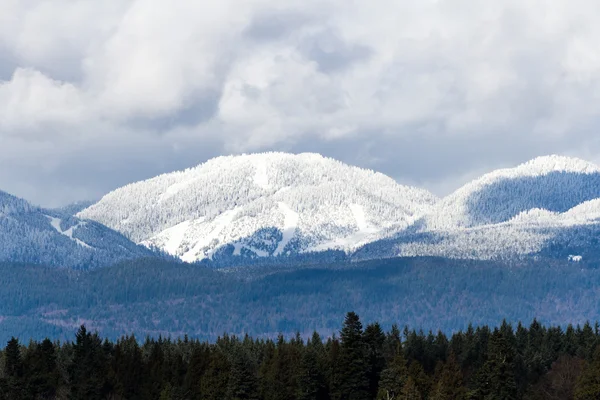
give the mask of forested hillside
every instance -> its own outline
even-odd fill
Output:
[[[159,338],[142,340],[130,335],[111,343],[82,325],[72,341],[61,343],[49,341],[23,343],[13,337],[0,354],[0,398],[8,400],[35,399],[171,399],[340,400],[344,399],[463,400],[513,399],[518,400],[590,400],[600,398],[600,333],[598,324],[566,327],[544,326],[535,320],[528,326],[503,323],[498,327],[472,326],[448,336],[441,332],[425,332],[394,325],[386,332],[377,321],[364,326],[357,314],[349,312],[336,336],[324,338],[315,332],[307,339],[298,334],[290,338],[258,339],[247,336],[239,337],[225,334],[212,343],[185,338],[174,340]]]
[[[291,336],[297,331],[308,335],[314,330],[327,337],[338,329],[339,321],[347,310],[352,309],[370,321],[378,320],[387,330],[395,321],[418,328],[448,331],[467,328],[469,323],[496,325],[504,318],[513,323],[537,318],[549,324],[583,323],[587,320],[600,320],[599,300],[600,272],[598,265],[584,261],[573,263],[540,261],[514,264],[429,258],[413,258],[354,263],[342,262],[319,264],[258,266],[216,270],[208,267],[147,259],[86,272],[15,264],[0,265],[0,342],[16,335],[23,339],[51,337],[65,339],[83,322],[105,336],[115,339],[124,334],[177,337],[186,334],[192,337],[213,340],[224,332],[239,335],[247,333],[261,337],[273,337],[280,333]]]
[[[121,261],[157,255],[146,248],[135,244],[122,235],[94,221],[80,219],[62,210],[47,210],[32,205],[24,200],[0,191],[0,262],[15,262],[39,264],[57,267],[69,267],[75,269],[91,269],[102,266],[107,266]]]

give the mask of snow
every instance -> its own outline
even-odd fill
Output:
[[[177,252],[183,241],[187,230],[190,224],[190,221],[185,221],[179,224],[178,224],[173,227],[166,230],[164,232],[168,237],[167,243],[164,247],[164,249],[168,254],[173,255],[177,255]]]
[[[299,215],[283,202],[279,202],[278,205],[281,212],[284,216],[284,221],[282,231],[283,238],[279,243],[277,248],[274,253],[275,257],[281,254],[289,242],[293,239],[295,231],[298,225]]]
[[[97,203],[82,211],[78,216],[96,220],[119,231],[136,242],[156,247],[189,262],[212,257],[222,246],[233,245],[233,255],[240,255],[248,250],[262,257],[283,255],[290,241],[298,238],[294,251],[305,252],[335,249],[351,252],[366,244],[390,237],[400,237],[397,255],[435,255],[465,258],[493,258],[539,252],[560,228],[600,223],[600,199],[582,202],[564,213],[543,209],[541,205],[525,203],[501,221],[471,218],[468,202],[491,185],[506,179],[543,176],[557,172],[591,174],[600,173],[598,166],[579,159],[557,156],[540,157],[515,167],[494,171],[474,180],[443,199],[439,199],[422,189],[400,185],[386,175],[346,165],[338,161],[315,154],[262,153],[246,155],[218,157],[192,168],[128,185],[108,194]],[[277,230],[284,236],[279,242],[267,233]],[[489,204],[490,216],[495,209],[493,202]],[[421,233],[412,242],[409,234]],[[553,196],[553,188],[549,186],[547,196]],[[430,242],[422,237],[435,237]]]
[[[50,221],[51,226],[59,233],[69,238],[76,243],[81,246],[90,249],[94,249],[86,243],[78,239],[73,237],[73,230],[85,224],[85,222],[81,222],[76,225],[71,227],[63,232],[62,227],[61,229],[62,220],[58,218],[46,215],[46,216]]]
[[[213,240],[218,239],[218,236],[225,227],[229,225],[241,209],[237,208],[224,212],[213,221],[212,228],[208,234],[199,238],[191,250],[181,256],[182,261],[193,262],[201,260],[205,258],[212,258],[215,249],[205,250],[210,245]],[[195,222],[203,222],[203,218]]]
[[[349,207],[354,217],[359,231],[363,232],[369,230],[369,226],[366,220],[366,218],[364,210],[362,206],[358,204],[350,204]]]
[[[163,175],[125,186],[106,195],[97,203],[82,211],[78,216],[98,221],[120,232],[137,243],[157,247],[188,261],[203,259],[225,245],[233,245],[236,256],[245,248],[261,256],[282,254],[288,242],[300,236],[298,251],[309,251],[316,246],[327,244],[349,251],[361,245],[367,237],[374,240],[385,234],[408,227],[415,217],[424,214],[439,200],[426,190],[400,185],[392,179],[380,173],[351,166],[317,154],[262,153],[249,155],[218,157],[196,167]],[[283,232],[283,240],[277,244],[272,239],[264,248],[255,244],[262,232],[274,229]],[[239,210],[225,225],[220,224],[224,210]],[[178,226],[183,221],[189,221],[188,225]]]
[[[564,172],[584,174],[600,173],[600,168],[596,165],[580,159],[554,155],[537,158],[513,168],[500,169],[484,175],[460,188],[450,195],[442,199],[426,217],[426,230],[433,231],[445,231],[451,229],[471,228],[471,221],[468,214],[467,203],[472,196],[490,185],[503,180],[531,177],[538,177],[557,172]]]
[[[253,180],[256,185],[268,191],[271,187],[268,177],[267,172],[267,165],[265,160],[259,160],[257,163],[255,168],[256,170]]]
[[[244,247],[242,243],[238,242],[234,242],[236,243],[233,243],[234,249],[233,255],[236,256],[237,256],[241,255],[241,251]]]

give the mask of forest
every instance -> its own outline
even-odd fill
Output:
[[[348,312],[338,333],[324,339],[317,332],[306,338],[299,334],[274,339],[256,339],[247,335],[240,337],[224,334],[212,343],[184,337],[175,340],[149,337],[142,342],[133,336],[123,336],[114,343],[81,325],[72,342],[32,341],[26,344],[13,337],[0,353],[0,398],[9,400],[30,399],[174,399],[356,400],[369,399],[454,400],[469,399],[486,400],[519,399],[535,400],[600,399],[600,328],[598,323],[566,327],[544,326],[535,320],[527,327],[519,323],[516,327],[504,321],[499,327],[471,326],[448,337],[442,332],[424,332],[394,325],[386,333],[378,322],[364,325],[356,313]]]

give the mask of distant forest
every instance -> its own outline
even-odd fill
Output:
[[[185,337],[177,340],[148,338],[141,344],[134,336],[125,336],[113,343],[81,326],[73,342],[31,341],[26,346],[13,337],[0,354],[0,398],[13,400],[26,399],[180,399],[351,400],[372,399],[451,400],[472,399],[491,400],[512,399],[551,400],[600,398],[600,326],[546,327],[534,320],[528,328],[520,324],[516,328],[505,322],[499,327],[482,326],[457,332],[451,336],[399,328],[395,325],[386,333],[377,322],[363,327],[357,313],[349,312],[338,335],[323,340],[317,333],[305,341],[300,334],[288,339],[281,335],[275,340],[225,335],[211,343]]]

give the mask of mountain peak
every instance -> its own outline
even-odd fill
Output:
[[[585,173],[587,174],[600,172],[600,167],[590,162],[577,158],[558,155],[549,155],[535,158],[517,167],[518,170],[528,170],[533,173],[542,174],[553,172],[562,172]]]
[[[336,160],[313,153],[292,154],[274,152],[218,157],[190,169],[163,175],[129,185],[108,194],[101,201],[77,215],[102,222],[140,243],[161,248],[187,261],[193,261],[211,257],[216,252],[229,248],[236,255],[258,256],[288,254],[332,249],[349,250],[385,234],[391,229],[407,227],[438,199],[425,190],[400,185],[391,178],[380,173],[348,165]]]

